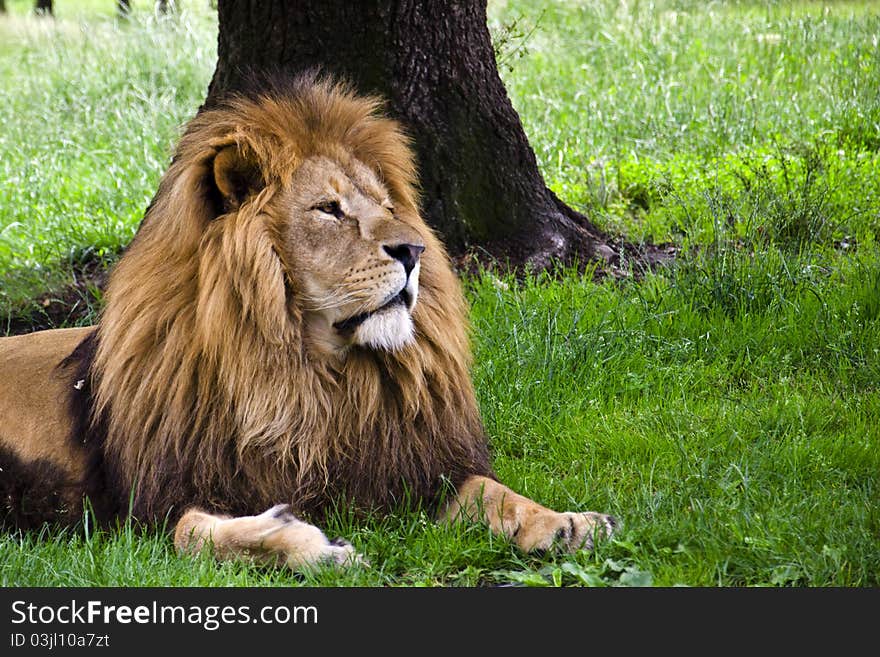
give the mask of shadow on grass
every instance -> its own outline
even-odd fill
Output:
[[[42,287],[46,290],[32,297],[17,300],[0,291],[0,319],[3,335],[17,335],[42,330],[85,325],[95,322],[103,302],[103,295],[112,267],[122,254],[124,248],[117,253],[100,255],[90,250],[86,250],[72,259],[47,270],[54,273],[47,283],[42,273],[32,269],[7,271],[6,279],[19,288],[38,290]],[[589,276],[595,281],[611,276],[615,279],[641,278],[644,274],[668,265],[675,261],[678,249],[674,244],[633,244],[619,238],[608,241],[615,249],[603,244],[597,251],[593,260],[575,265],[580,274]],[[478,251],[472,251],[467,255],[453,259],[456,270],[463,276],[477,276],[486,271],[504,272],[509,271],[505,265]],[[566,267],[558,267],[553,270],[560,275]],[[513,273],[525,275],[525,270]]]
[[[3,334],[16,335],[40,330],[85,325],[95,321],[101,306],[109,271],[119,254],[98,256],[90,251],[53,269],[47,282],[43,281],[45,289],[31,298],[19,299],[0,299],[0,318]],[[5,274],[6,280],[11,282],[11,287],[17,285],[38,290],[40,274],[31,270],[12,270]]]

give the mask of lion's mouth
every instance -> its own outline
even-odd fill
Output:
[[[351,332],[370,317],[396,306],[401,305],[408,308],[411,300],[411,294],[404,288],[376,309],[359,314],[340,321],[333,324],[334,328],[341,332]]]

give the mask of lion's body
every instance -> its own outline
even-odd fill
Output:
[[[520,528],[504,525],[534,512],[551,521],[540,541],[560,531],[583,542],[594,519],[572,520],[528,501],[503,509],[506,490],[492,477],[487,446],[471,381],[465,301],[442,245],[418,215],[412,154],[397,124],[377,114],[377,103],[330,83],[306,78],[287,88],[235,99],[201,113],[189,124],[136,237],[111,274],[98,327],[52,331],[0,340],[0,454],[19,474],[0,480],[8,488],[51,469],[43,491],[73,519],[83,494],[107,517],[127,511],[147,521],[186,515],[178,527],[178,544],[184,548],[190,535],[200,546],[208,536],[236,536],[219,554],[235,553],[263,526],[259,547],[270,539],[298,543],[301,556],[341,550],[279,508],[243,520],[225,516],[254,514],[281,501],[316,518],[334,502],[387,510],[405,502],[434,504],[446,483],[469,493],[457,508],[474,511],[478,496],[498,501],[497,530],[516,536]]]
[[[19,526],[32,526],[54,517],[58,511],[66,512],[67,516],[78,520],[86,465],[86,451],[70,439],[71,420],[67,402],[74,383],[70,368],[57,367],[89,333],[89,327],[46,331],[0,339],[0,477],[0,495],[4,505],[0,507],[0,523],[5,515]]]

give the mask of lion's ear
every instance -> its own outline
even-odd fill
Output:
[[[227,209],[235,209],[239,207],[250,197],[262,190],[265,184],[258,162],[248,152],[237,145],[233,144],[224,147],[217,152],[213,161],[213,175],[214,183]]]

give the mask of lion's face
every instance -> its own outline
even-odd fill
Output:
[[[354,345],[375,349],[394,351],[412,342],[415,334],[412,314],[417,301],[419,286],[420,256],[426,244],[417,227],[422,220],[394,209],[387,190],[372,170],[354,158],[338,160],[323,156],[307,158],[298,168],[289,184],[272,204],[278,252],[286,266],[304,316],[306,338],[321,351],[338,353]]]

